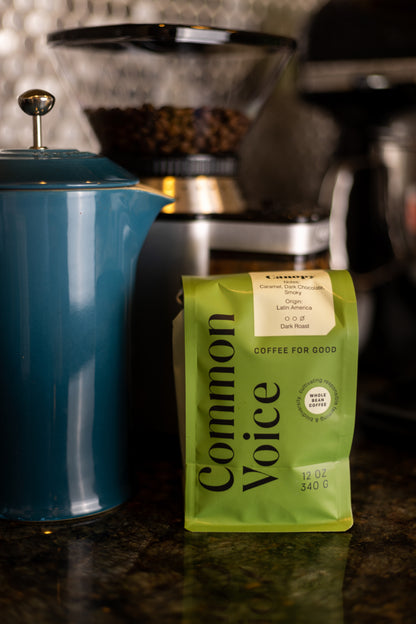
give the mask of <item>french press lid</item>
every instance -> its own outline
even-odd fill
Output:
[[[15,190],[38,190],[104,188],[112,188],[132,186],[138,182],[138,178],[107,158],[88,152],[83,152],[73,149],[49,149],[42,144],[42,116],[46,114],[54,107],[55,97],[47,91],[36,89],[32,89],[19,96],[18,102],[22,110],[33,118],[33,145],[27,149],[16,149],[0,150],[0,189]]]

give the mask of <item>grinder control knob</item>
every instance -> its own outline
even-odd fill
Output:
[[[41,116],[49,112],[53,108],[55,101],[55,97],[47,91],[39,89],[32,89],[21,94],[18,99],[19,105],[24,112],[33,117],[33,145],[30,149],[46,149],[46,147],[42,145],[42,137]]]

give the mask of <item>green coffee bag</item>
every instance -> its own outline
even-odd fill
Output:
[[[343,531],[352,525],[349,460],[354,428],[357,372],[358,330],[355,294],[351,278],[347,271],[311,271],[267,272],[209,277],[183,277],[184,309],[174,322],[174,364],[185,475],[185,527],[192,531]]]

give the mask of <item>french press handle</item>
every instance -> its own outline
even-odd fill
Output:
[[[47,91],[39,89],[33,89],[25,92],[19,96],[18,101],[20,108],[28,115],[32,116],[33,122],[33,144],[30,149],[46,149],[46,147],[42,145],[42,132],[41,117],[47,113],[53,108],[55,101],[55,97]]]

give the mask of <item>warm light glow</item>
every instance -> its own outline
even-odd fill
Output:
[[[192,185],[190,185],[189,191],[190,203],[194,206],[198,206],[198,209],[201,214],[218,213],[224,212],[224,208],[222,198],[217,180],[207,176],[200,175],[195,177]]]
[[[176,193],[176,182],[175,177],[171,176],[167,176],[163,178],[162,185],[162,192],[166,195],[170,197],[174,198]],[[163,208],[162,212],[167,214],[171,214],[175,212],[175,202],[167,205]]]
[[[163,213],[168,214],[173,214],[175,211],[175,202],[172,203],[167,205],[162,209],[162,211]]]
[[[176,184],[175,177],[171,176],[167,176],[163,178],[162,187],[162,189],[163,193],[171,197],[174,197],[175,195]]]

